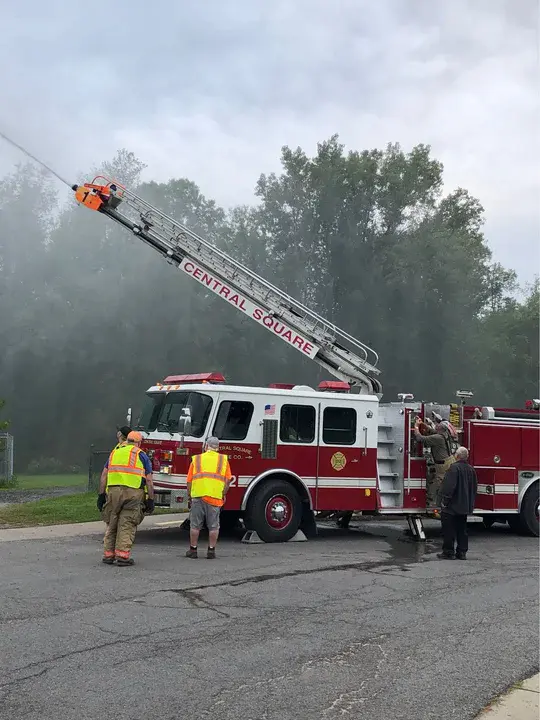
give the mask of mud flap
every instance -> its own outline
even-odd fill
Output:
[[[302,502],[302,516],[299,528],[304,534],[308,538],[313,538],[317,536],[318,530],[313,511],[309,507],[308,503]]]

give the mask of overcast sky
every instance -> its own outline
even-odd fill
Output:
[[[111,157],[119,147],[127,147],[148,165],[144,178],[162,181],[183,175],[197,182],[204,193],[226,206],[253,201],[253,188],[259,173],[279,170],[280,147],[286,144],[313,153],[317,143],[336,132],[349,149],[383,147],[389,141],[398,141],[407,149],[418,143],[431,143],[435,156],[444,162],[446,187],[464,186],[481,199],[487,213],[486,234],[497,260],[517,270],[522,281],[538,274],[540,229],[538,12],[540,0],[151,0],[117,0],[111,3],[76,3],[65,0],[0,0],[3,58],[0,74],[0,128],[57,168],[60,173],[76,182],[78,172]],[[17,154],[0,141],[0,175],[12,166]]]

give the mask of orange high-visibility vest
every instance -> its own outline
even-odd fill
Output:
[[[139,456],[141,451],[139,448],[129,444],[117,446],[110,455],[109,462],[107,480],[107,487],[120,485],[139,489],[143,486],[146,473],[142,462]]]
[[[231,474],[227,456],[216,452],[216,451],[209,450],[202,454],[193,457],[187,479],[187,483],[191,482],[191,498],[203,498],[206,502],[220,507],[224,504],[223,495],[226,482],[231,478]]]

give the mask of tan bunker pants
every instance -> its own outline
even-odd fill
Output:
[[[449,468],[455,461],[455,457],[452,455],[445,460],[444,463],[434,465],[435,471],[432,475],[428,476],[427,483],[427,507],[440,507],[440,494],[443,481],[446,473]]]
[[[107,526],[104,538],[104,558],[116,558],[125,560],[129,559],[136,532],[137,527],[142,521],[144,517],[143,503],[144,499],[144,490],[131,488],[126,486],[110,486],[107,491],[107,501],[103,509],[102,517]]]

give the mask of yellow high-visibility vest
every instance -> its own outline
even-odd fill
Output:
[[[191,487],[191,497],[196,498],[200,497],[211,498],[221,502],[215,504],[223,504],[223,495],[227,477],[228,460],[227,456],[213,451],[208,451],[202,454],[194,456],[192,460]]]
[[[107,480],[107,487],[120,485],[138,489],[143,486],[146,473],[142,462],[139,456],[141,451],[138,447],[129,444],[117,446],[111,453],[109,460]]]

